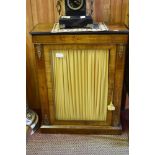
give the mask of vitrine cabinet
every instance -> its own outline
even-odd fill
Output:
[[[122,93],[123,79],[124,75],[125,53],[128,40],[128,30],[125,26],[119,25],[108,25],[109,31],[89,32],[51,33],[52,24],[37,24],[31,32],[36,61],[39,90],[39,95],[41,104],[42,120],[41,131],[45,133],[70,133],[105,134],[120,134],[122,129],[120,121],[120,112]]]

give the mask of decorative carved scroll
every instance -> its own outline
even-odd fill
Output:
[[[92,16],[93,12],[93,8],[94,0],[88,0],[87,2],[86,0],[87,10],[87,14],[91,16]]]
[[[36,44],[36,51],[38,55],[38,58],[41,59],[42,51],[42,45],[40,44]]]
[[[62,0],[57,0],[57,5],[56,3],[57,12],[59,13],[59,17],[60,16],[62,9],[62,8],[61,4]]]
[[[92,17],[93,11],[93,6],[94,0],[91,0],[90,5],[90,10],[91,8],[90,14]]]

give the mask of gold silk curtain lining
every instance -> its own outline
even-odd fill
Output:
[[[51,52],[52,56],[54,80],[55,98],[55,104],[56,120],[92,120],[105,121],[107,114],[108,90],[108,70],[109,50],[65,50],[57,51],[55,50]],[[56,57],[57,52],[63,54],[63,58]]]

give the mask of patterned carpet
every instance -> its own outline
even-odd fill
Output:
[[[128,155],[129,153],[128,133],[124,133],[121,135],[78,135],[58,134],[41,134],[39,131],[37,132],[31,136],[29,135],[27,138],[27,146],[26,151],[27,149],[27,155]]]

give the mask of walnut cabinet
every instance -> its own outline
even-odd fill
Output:
[[[122,93],[126,47],[128,42],[128,29],[122,25],[108,25],[109,30],[101,32],[89,32],[51,33],[52,24],[37,24],[31,32],[36,61],[38,82],[39,86],[39,94],[41,106],[42,118],[41,131],[45,133],[68,133],[101,134],[120,134],[122,129],[120,121],[120,112]]]

